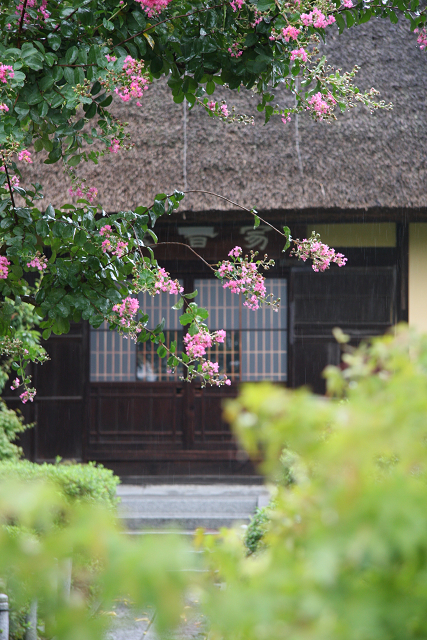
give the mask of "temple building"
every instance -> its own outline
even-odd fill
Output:
[[[85,165],[81,170],[89,186],[96,186],[104,210],[114,212],[149,204],[156,194],[180,189],[188,192],[176,214],[159,219],[154,228],[161,242],[175,243],[154,248],[156,259],[190,292],[197,289],[199,304],[209,309],[209,328],[227,330],[226,342],[210,354],[233,381],[231,387],[201,389],[199,384],[181,382],[179,370],[171,374],[150,343],[136,345],[103,327],[93,331],[85,322],[73,326],[68,336],[52,336],[46,345],[52,359],[33,373],[38,395],[28,413],[37,425],[25,435],[25,453],[37,462],[57,457],[99,461],[123,475],[250,474],[253,470],[245,455],[239,450],[221,416],[221,401],[237,393],[240,382],[265,380],[293,387],[308,385],[319,394],[324,392],[323,368],[340,362],[340,349],[331,332],[337,326],[350,335],[352,344],[371,336],[380,335],[402,320],[427,332],[427,69],[425,52],[420,51],[407,23],[394,24],[378,19],[339,35],[333,28],[324,47],[330,64],[348,71],[356,64],[361,67],[355,81],[362,89],[377,88],[394,109],[371,114],[360,104],[329,125],[301,115],[284,125],[279,118],[263,125],[263,115],[256,112],[257,97],[247,90],[237,93],[220,87],[218,96],[238,113],[255,114],[255,126],[229,125],[210,117],[200,108],[174,103],[164,80],[156,83],[145,94],[142,107],[122,103],[115,106],[116,116],[127,123],[135,146],[130,151],[104,157],[98,165]],[[235,245],[273,257],[276,265],[266,273],[268,289],[281,300],[280,312],[246,310],[239,297],[227,292],[195,253],[211,264],[219,262]],[[282,252],[284,239],[263,223],[254,230],[252,216],[233,203],[255,210],[274,227],[290,226],[293,237],[305,238],[313,231],[349,259],[344,269],[333,265],[325,273],[315,273],[310,266]],[[140,305],[150,316],[153,327],[164,317],[166,337],[182,343],[183,329],[169,295],[154,296],[140,295]],[[33,164],[25,175],[44,184],[46,206],[66,203],[68,185],[60,167]],[[292,98],[278,90],[277,102],[292,105]],[[209,193],[225,196],[231,203]],[[6,398],[14,408],[17,401]]]

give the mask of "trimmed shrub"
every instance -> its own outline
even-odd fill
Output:
[[[86,502],[102,505],[108,508],[113,508],[117,505],[116,490],[119,479],[112,471],[92,462],[85,464],[60,464],[36,464],[26,460],[0,461],[0,480],[7,479],[17,479],[26,481],[45,480],[53,482],[70,502]]]
[[[14,443],[19,433],[21,433],[34,425],[31,424],[23,424],[23,418],[13,410],[7,408],[6,404],[0,400],[0,460],[19,460],[22,454],[22,449]]]

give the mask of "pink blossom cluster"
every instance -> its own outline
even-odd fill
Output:
[[[147,16],[151,18],[165,9],[172,0],[134,0],[141,4],[147,14]]]
[[[215,275],[222,280],[227,280],[223,285],[224,288],[228,288],[233,293],[240,294],[244,294],[245,299],[244,306],[255,310],[259,308],[261,303],[272,304],[274,310],[277,310],[277,301],[272,302],[268,300],[267,291],[265,285],[265,278],[258,271],[257,265],[253,260],[256,254],[252,253],[250,260],[247,256],[243,257],[241,247],[236,246],[228,254],[232,261],[226,260],[219,263],[218,268],[215,272]],[[265,260],[260,263],[264,268],[269,268],[271,262],[266,264]]]
[[[35,255],[27,263],[27,267],[32,268],[30,267],[35,268],[41,273],[45,272],[44,271],[47,267],[47,258],[38,251],[37,251]]]
[[[331,15],[332,16],[326,17],[316,6],[310,13],[306,14],[301,14],[301,19],[304,25],[307,26],[313,25],[316,28],[325,28],[331,24],[335,23],[335,17]]]
[[[33,400],[36,394],[36,389],[32,388],[33,389],[27,389],[19,396],[23,404],[26,404],[28,401],[33,402]]]
[[[232,8],[234,13],[235,12],[241,9],[244,4],[245,0],[231,0],[230,5]]]
[[[7,83],[8,78],[12,79],[14,76],[14,71],[12,66],[8,65],[0,64],[0,82],[4,84],[8,84]]]
[[[229,113],[228,108],[226,104],[222,104],[220,107],[220,111],[221,115],[225,117],[229,116]]]
[[[207,106],[210,111],[215,111],[216,106],[216,102],[215,101],[212,101],[208,102]]]
[[[206,329],[202,328],[193,336],[188,333],[184,336],[185,349],[186,353],[190,358],[195,359],[201,358],[206,355],[206,351],[215,344],[224,343],[226,333],[223,329],[213,333],[211,333]]]
[[[290,39],[297,40],[300,33],[300,30],[290,24],[288,27],[284,28],[278,33],[273,27],[271,33],[269,37],[270,40],[276,40],[280,38],[284,40],[285,42],[289,42]]]
[[[353,3],[352,0],[342,0],[342,4],[345,5],[343,6],[349,9],[353,7]]]
[[[113,140],[112,138],[112,143],[110,147],[109,146],[109,151],[112,153],[116,153],[119,151],[120,147],[120,142],[118,139],[114,138]]]
[[[8,267],[10,263],[5,256],[0,256],[0,279],[6,279],[8,276]]]
[[[19,378],[17,378],[19,377],[15,378],[10,387],[11,390],[13,390],[17,389],[20,385],[21,384]]]
[[[184,291],[183,287],[179,285],[179,281],[170,279],[170,274],[166,272],[164,268],[159,268],[156,277],[156,281],[154,285],[154,294],[158,294],[161,292],[165,292],[174,295],[181,293]]]
[[[99,232],[100,236],[105,236],[105,238],[101,245],[103,253],[109,252],[118,257],[122,257],[128,247],[128,243],[121,240],[114,236],[110,225],[106,225],[101,228]]]
[[[294,61],[295,59],[299,59],[303,62],[306,62],[308,57],[306,51],[302,48],[298,49],[296,49],[291,51],[290,61]]]
[[[307,108],[308,110],[312,109],[316,114],[319,118],[319,120],[323,120],[323,115],[330,113],[336,103],[336,101],[330,92],[326,97],[320,91],[311,97],[308,101],[309,106]]]
[[[19,186],[20,181],[18,177],[19,176],[13,175],[9,177],[11,178],[10,179],[11,187],[14,187]],[[5,172],[5,168],[4,166],[0,166],[0,172]],[[9,184],[6,182],[3,186],[4,188],[9,189]]]
[[[18,153],[18,160],[21,161],[31,164],[33,162],[31,158],[31,154],[28,150],[24,149]]]
[[[419,34],[417,38],[417,42],[420,46],[421,51],[422,50],[426,48],[427,48],[427,29],[423,28],[420,32],[419,29],[415,29],[414,32]]]
[[[98,194],[98,190],[94,187],[87,188],[87,187],[77,187],[73,188],[69,188],[68,192],[71,197],[75,196],[79,198],[86,198],[91,204],[95,200]]]
[[[130,55],[125,58],[123,66],[123,72],[120,77],[121,78],[122,86],[115,88],[115,92],[124,102],[128,102],[133,98],[140,98],[143,96],[143,92],[148,89],[149,78],[144,73],[144,61],[133,59]],[[139,102],[137,102],[137,106],[141,106]]]
[[[42,0],[39,8],[37,5],[37,0],[27,0],[26,4],[26,8],[36,8],[41,15],[44,20],[48,19],[50,15],[46,8],[47,6],[48,0]],[[16,9],[15,14],[20,16],[24,8],[24,4],[20,3],[22,4],[17,5]],[[24,18],[24,22],[30,22],[31,18],[26,12]]]
[[[223,374],[219,374],[219,363],[203,359],[209,349],[214,345],[224,343],[226,332],[222,330],[211,333],[205,328],[201,327],[198,332],[193,336],[189,333],[184,337],[185,351],[187,356],[193,360],[201,360],[199,367],[198,372],[202,377],[205,382],[218,386],[227,385],[231,385],[231,381]],[[197,376],[195,371],[190,378]]]
[[[117,59],[116,57],[108,54],[105,55],[107,56],[105,56],[108,62],[114,63]]]
[[[281,118],[282,122],[285,124],[289,123],[291,120],[291,116],[288,114],[283,114]]]
[[[132,298],[129,296],[125,298],[121,304],[117,304],[113,306],[113,311],[119,314],[119,323],[124,327],[130,327],[135,315],[139,308],[139,303],[136,298]]]
[[[321,242],[319,234],[313,233],[309,239],[303,239],[301,242],[299,239],[293,240],[296,246],[291,253],[303,261],[311,260],[313,261],[312,268],[315,272],[322,272],[329,268],[331,263],[335,263],[340,267],[346,265],[347,259],[342,253],[336,253],[334,249]]]
[[[250,24],[252,28],[256,28],[256,27],[262,20],[262,15],[256,8],[254,11],[254,22]]]
[[[8,106],[4,103],[0,103],[0,111],[8,112],[9,110]]]
[[[241,50],[238,43],[236,42],[234,43],[233,43],[231,47],[228,48],[228,51],[231,55],[231,57],[236,57],[236,58],[240,57],[243,53],[243,50]]]

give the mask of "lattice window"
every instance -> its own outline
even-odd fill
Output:
[[[287,283],[285,279],[271,278],[267,280],[268,290],[276,298],[281,297],[280,312],[275,312],[267,306],[255,311],[243,307],[243,299],[224,288],[217,279],[196,279],[193,286],[199,291],[198,304],[209,309],[208,327],[212,330],[225,329],[227,333],[225,343],[214,347],[208,355],[209,359],[219,363],[221,371],[225,373],[233,380],[287,380]],[[110,332],[105,324],[98,329],[91,331],[91,381],[144,381],[149,382],[178,380],[183,371],[179,367],[173,374],[168,371],[166,359],[160,359],[157,355],[157,345],[150,342],[138,343],[123,338],[116,332]],[[150,316],[150,326],[154,327],[165,317],[165,335],[167,344],[177,340],[178,351],[182,349],[183,329],[179,322],[179,312],[171,309],[173,298],[166,293],[152,297],[145,294],[139,294],[140,307]]]
[[[279,311],[275,312],[269,307],[263,307],[256,311],[244,308],[242,297],[231,293],[228,289],[224,289],[218,280],[196,280],[194,285],[199,293],[199,305],[208,308],[210,314],[208,322],[210,329],[226,328],[227,340],[223,347],[217,346],[209,355],[210,360],[219,362],[221,370],[232,379],[245,381],[250,380],[266,380],[283,381],[287,379],[287,283],[285,279],[271,278],[267,280],[268,291],[281,300]]]

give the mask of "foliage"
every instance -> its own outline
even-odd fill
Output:
[[[299,465],[302,472],[298,484],[278,487],[264,552],[247,558],[237,532],[225,532],[221,540],[209,538],[207,559],[216,572],[214,582],[226,582],[226,590],[206,583],[207,612],[216,638],[250,639],[273,638],[397,639],[425,637],[427,630],[425,577],[427,568],[427,475],[426,423],[427,407],[427,336],[418,336],[401,326],[394,333],[344,353],[347,369],[329,368],[326,373],[330,398],[319,397],[304,389],[292,391],[267,385],[246,385],[238,399],[228,403],[226,411],[245,447],[253,454],[264,458],[263,469],[268,474],[277,474],[284,445],[300,455]]]
[[[0,461],[0,481],[12,480],[31,483],[44,481],[52,483],[60,493],[64,500],[73,503],[97,504],[107,508],[113,509],[117,503],[116,494],[116,489],[119,479],[112,471],[94,463],[82,464],[35,464],[25,460],[19,461]]]
[[[144,92],[154,90],[153,81],[165,74],[175,102],[201,106],[209,117],[218,117],[225,122],[250,123],[249,115],[238,114],[213,98],[217,86],[227,86],[230,90],[251,89],[259,96],[258,111],[264,111],[267,122],[274,114],[287,122],[293,113],[304,112],[317,119],[332,120],[335,109],[344,110],[359,101],[371,109],[387,106],[376,102],[375,90],[363,94],[353,84],[355,70],[342,73],[328,68],[325,58],[317,59],[317,44],[332,27],[342,29],[361,24],[375,16],[397,21],[399,11],[410,20],[422,47],[426,13],[417,0],[387,0],[379,4],[334,0],[284,2],[228,0],[210,4],[175,0],[69,0],[59,3],[48,0],[3,0],[0,9],[0,148],[3,164],[0,174],[0,330],[2,352],[12,359],[22,402],[32,401],[35,393],[26,370],[29,362],[43,362],[46,356],[40,346],[17,334],[12,319],[24,302],[32,306],[39,317],[44,338],[69,331],[70,323],[82,319],[97,327],[104,321],[139,340],[157,343],[159,357],[168,357],[168,367],[185,366],[188,380],[198,375],[203,384],[226,384],[225,374],[203,358],[177,354],[177,344],[166,344],[162,324],[150,328],[148,315],[137,309],[133,295],[144,290],[155,296],[161,289],[179,297],[173,307],[185,310],[190,336],[207,332],[206,311],[193,302],[194,293],[177,291],[174,282],[155,260],[154,251],[157,238],[153,228],[158,217],[175,213],[183,193],[157,194],[153,202],[109,216],[96,201],[96,187],[87,185],[75,173],[80,162],[99,162],[105,153],[115,153],[130,146],[125,127],[110,112],[113,95],[126,102],[133,98],[143,107]],[[70,193],[78,197],[77,204],[41,206],[42,185],[20,186],[19,162],[32,162],[30,149],[43,154],[48,165],[61,161],[72,182]],[[342,265],[345,260],[316,239],[293,241],[296,257],[311,259],[321,270],[333,262]],[[295,96],[295,108],[274,107],[274,90],[282,85]],[[250,262],[259,270],[263,261],[242,259],[232,279]],[[276,230],[283,238],[285,251],[291,246],[290,229]],[[220,264],[208,266],[227,284]],[[267,298],[254,291],[253,306]],[[256,228],[262,220],[255,210],[251,210]]]
[[[257,508],[245,532],[244,543],[248,554],[252,554],[264,547],[263,540],[269,520],[268,509],[266,506],[261,508]]]
[[[33,425],[25,425],[23,422],[23,418],[16,412],[10,409],[8,409],[4,402],[0,402],[0,461],[7,460],[18,461],[22,453],[22,449],[14,443],[19,433],[21,433]]]
[[[9,478],[0,480],[0,524],[17,526],[0,526],[0,564],[1,588],[6,590],[18,609],[37,598],[39,614],[45,625],[44,637],[60,640],[79,638],[98,640],[104,636],[110,619],[108,615],[116,598],[126,597],[140,610],[148,606],[154,606],[156,610],[156,626],[160,633],[177,624],[184,605],[183,598],[187,581],[187,573],[182,570],[193,568],[195,561],[194,554],[189,553],[185,541],[171,535],[166,542],[163,536],[124,536],[111,511],[94,504],[72,502],[59,492],[55,484],[38,480],[23,483]],[[71,596],[67,597],[60,585],[65,583],[70,557],[73,565],[73,579]],[[97,601],[91,603],[88,598],[89,586],[96,589]],[[58,517],[64,522],[64,526],[57,528]]]

